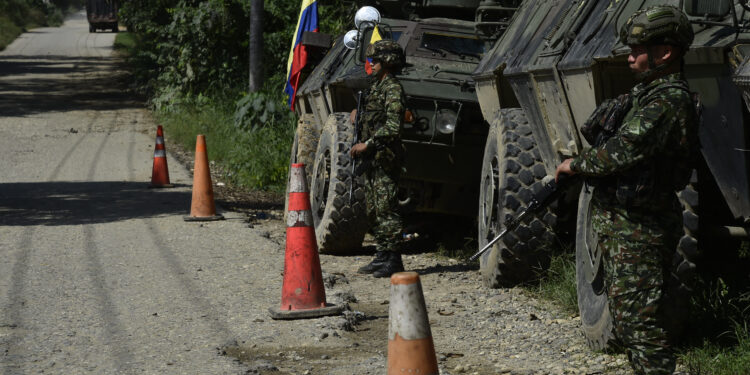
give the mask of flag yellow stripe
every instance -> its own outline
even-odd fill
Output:
[[[294,33],[293,39],[291,45],[288,61],[287,68],[287,79],[290,73],[293,62],[294,48],[296,44],[297,40],[297,36],[300,24],[304,10],[315,2],[317,0],[302,0],[300,11]]]

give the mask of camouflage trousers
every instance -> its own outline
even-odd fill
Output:
[[[610,311],[613,317],[614,333],[617,340],[626,348],[629,360],[636,374],[671,374],[675,371],[676,357],[670,344],[665,311],[665,273],[677,242],[675,235],[679,229],[674,227],[676,217],[669,213],[657,218],[637,214],[621,208],[604,208],[595,204],[592,208],[592,223],[599,236],[599,245],[601,249]]]
[[[390,174],[385,172],[381,167],[372,167],[365,175],[365,190],[367,211],[369,224],[376,242],[376,251],[391,251],[400,252],[403,241],[402,228],[403,230],[402,220],[399,210],[397,191],[397,177],[395,178]]]

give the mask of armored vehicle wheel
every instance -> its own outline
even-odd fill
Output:
[[[593,194],[593,188],[585,184],[580,193],[576,226],[576,272],[578,304],[580,313],[583,333],[589,347],[594,350],[603,350],[607,345],[609,340],[613,338],[613,331],[612,318],[608,306],[607,294],[605,289],[603,265],[601,261],[602,254],[598,245],[598,236],[592,228],[591,219],[591,198]]]
[[[89,26],[89,31],[90,33],[94,33],[96,32],[96,28],[92,25]]]
[[[520,109],[503,109],[491,124],[486,143],[481,175],[478,226],[478,242],[480,247],[484,246],[502,230],[503,224],[507,219],[516,215],[526,206],[533,194],[542,187],[542,179],[547,175],[543,165],[524,112]],[[557,217],[549,207],[508,234],[480,258],[480,269],[484,286],[495,287],[527,281],[535,276],[535,271],[548,267],[549,257],[547,251],[554,241],[554,233],[549,229],[556,225]]]
[[[320,135],[312,175],[311,200],[312,211],[319,250],[324,253],[341,254],[360,248],[367,228],[365,197],[362,177],[356,177],[352,182],[351,159],[348,153],[353,141],[353,127],[349,121],[349,113],[339,112],[330,115]],[[349,194],[351,188],[352,193],[351,202]]]
[[[113,33],[118,33],[119,31],[119,27],[117,22],[116,21],[113,25],[112,23],[112,27],[111,29]]]
[[[319,137],[320,135],[314,124],[314,115],[310,114],[304,114],[300,116],[295,134],[290,157],[290,164],[295,163],[300,163],[305,164],[305,173],[308,191],[311,189],[312,170]],[[289,185],[287,185],[285,196],[284,216],[285,222],[288,206]],[[286,180],[289,184],[289,173]]]
[[[683,211],[683,227],[684,233],[679,241],[673,262],[673,269],[680,283],[686,284],[690,284],[693,280],[695,276],[696,261],[698,257],[698,243],[697,239],[699,227],[699,218],[698,214],[699,196],[697,189],[698,179],[696,170],[694,170],[689,183],[678,195]]]

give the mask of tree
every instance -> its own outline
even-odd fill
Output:
[[[263,0],[251,0],[251,8],[249,34],[249,92],[257,92],[262,88],[263,82],[263,20],[264,4]]]

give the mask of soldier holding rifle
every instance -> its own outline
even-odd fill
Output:
[[[376,255],[372,261],[358,270],[359,273],[372,274],[376,277],[390,277],[392,273],[404,271],[401,255],[403,241],[402,224],[397,195],[399,177],[403,172],[404,156],[400,135],[405,109],[405,98],[402,86],[394,76],[405,64],[405,55],[400,46],[393,40],[380,40],[368,47],[366,55],[372,62],[372,82],[369,93],[364,104],[364,113],[360,114],[361,141],[352,146],[350,154],[364,168],[356,168],[364,172],[368,217],[376,242]],[[357,116],[356,109],[351,115],[352,123]]]
[[[693,30],[687,16],[675,7],[662,5],[635,12],[620,31],[620,41],[632,48],[627,62],[639,83],[627,94],[600,106],[581,131],[594,147],[584,150],[578,157],[566,160],[557,167],[557,174],[581,174],[594,189],[592,203],[592,224],[599,236],[610,310],[614,319],[615,337],[626,347],[631,365],[637,374],[672,374],[675,368],[675,356],[668,337],[665,292],[670,273],[670,266],[682,228],[681,209],[675,193],[687,184],[692,170],[691,164],[697,150],[697,114],[683,71],[683,57],[693,41]]]

